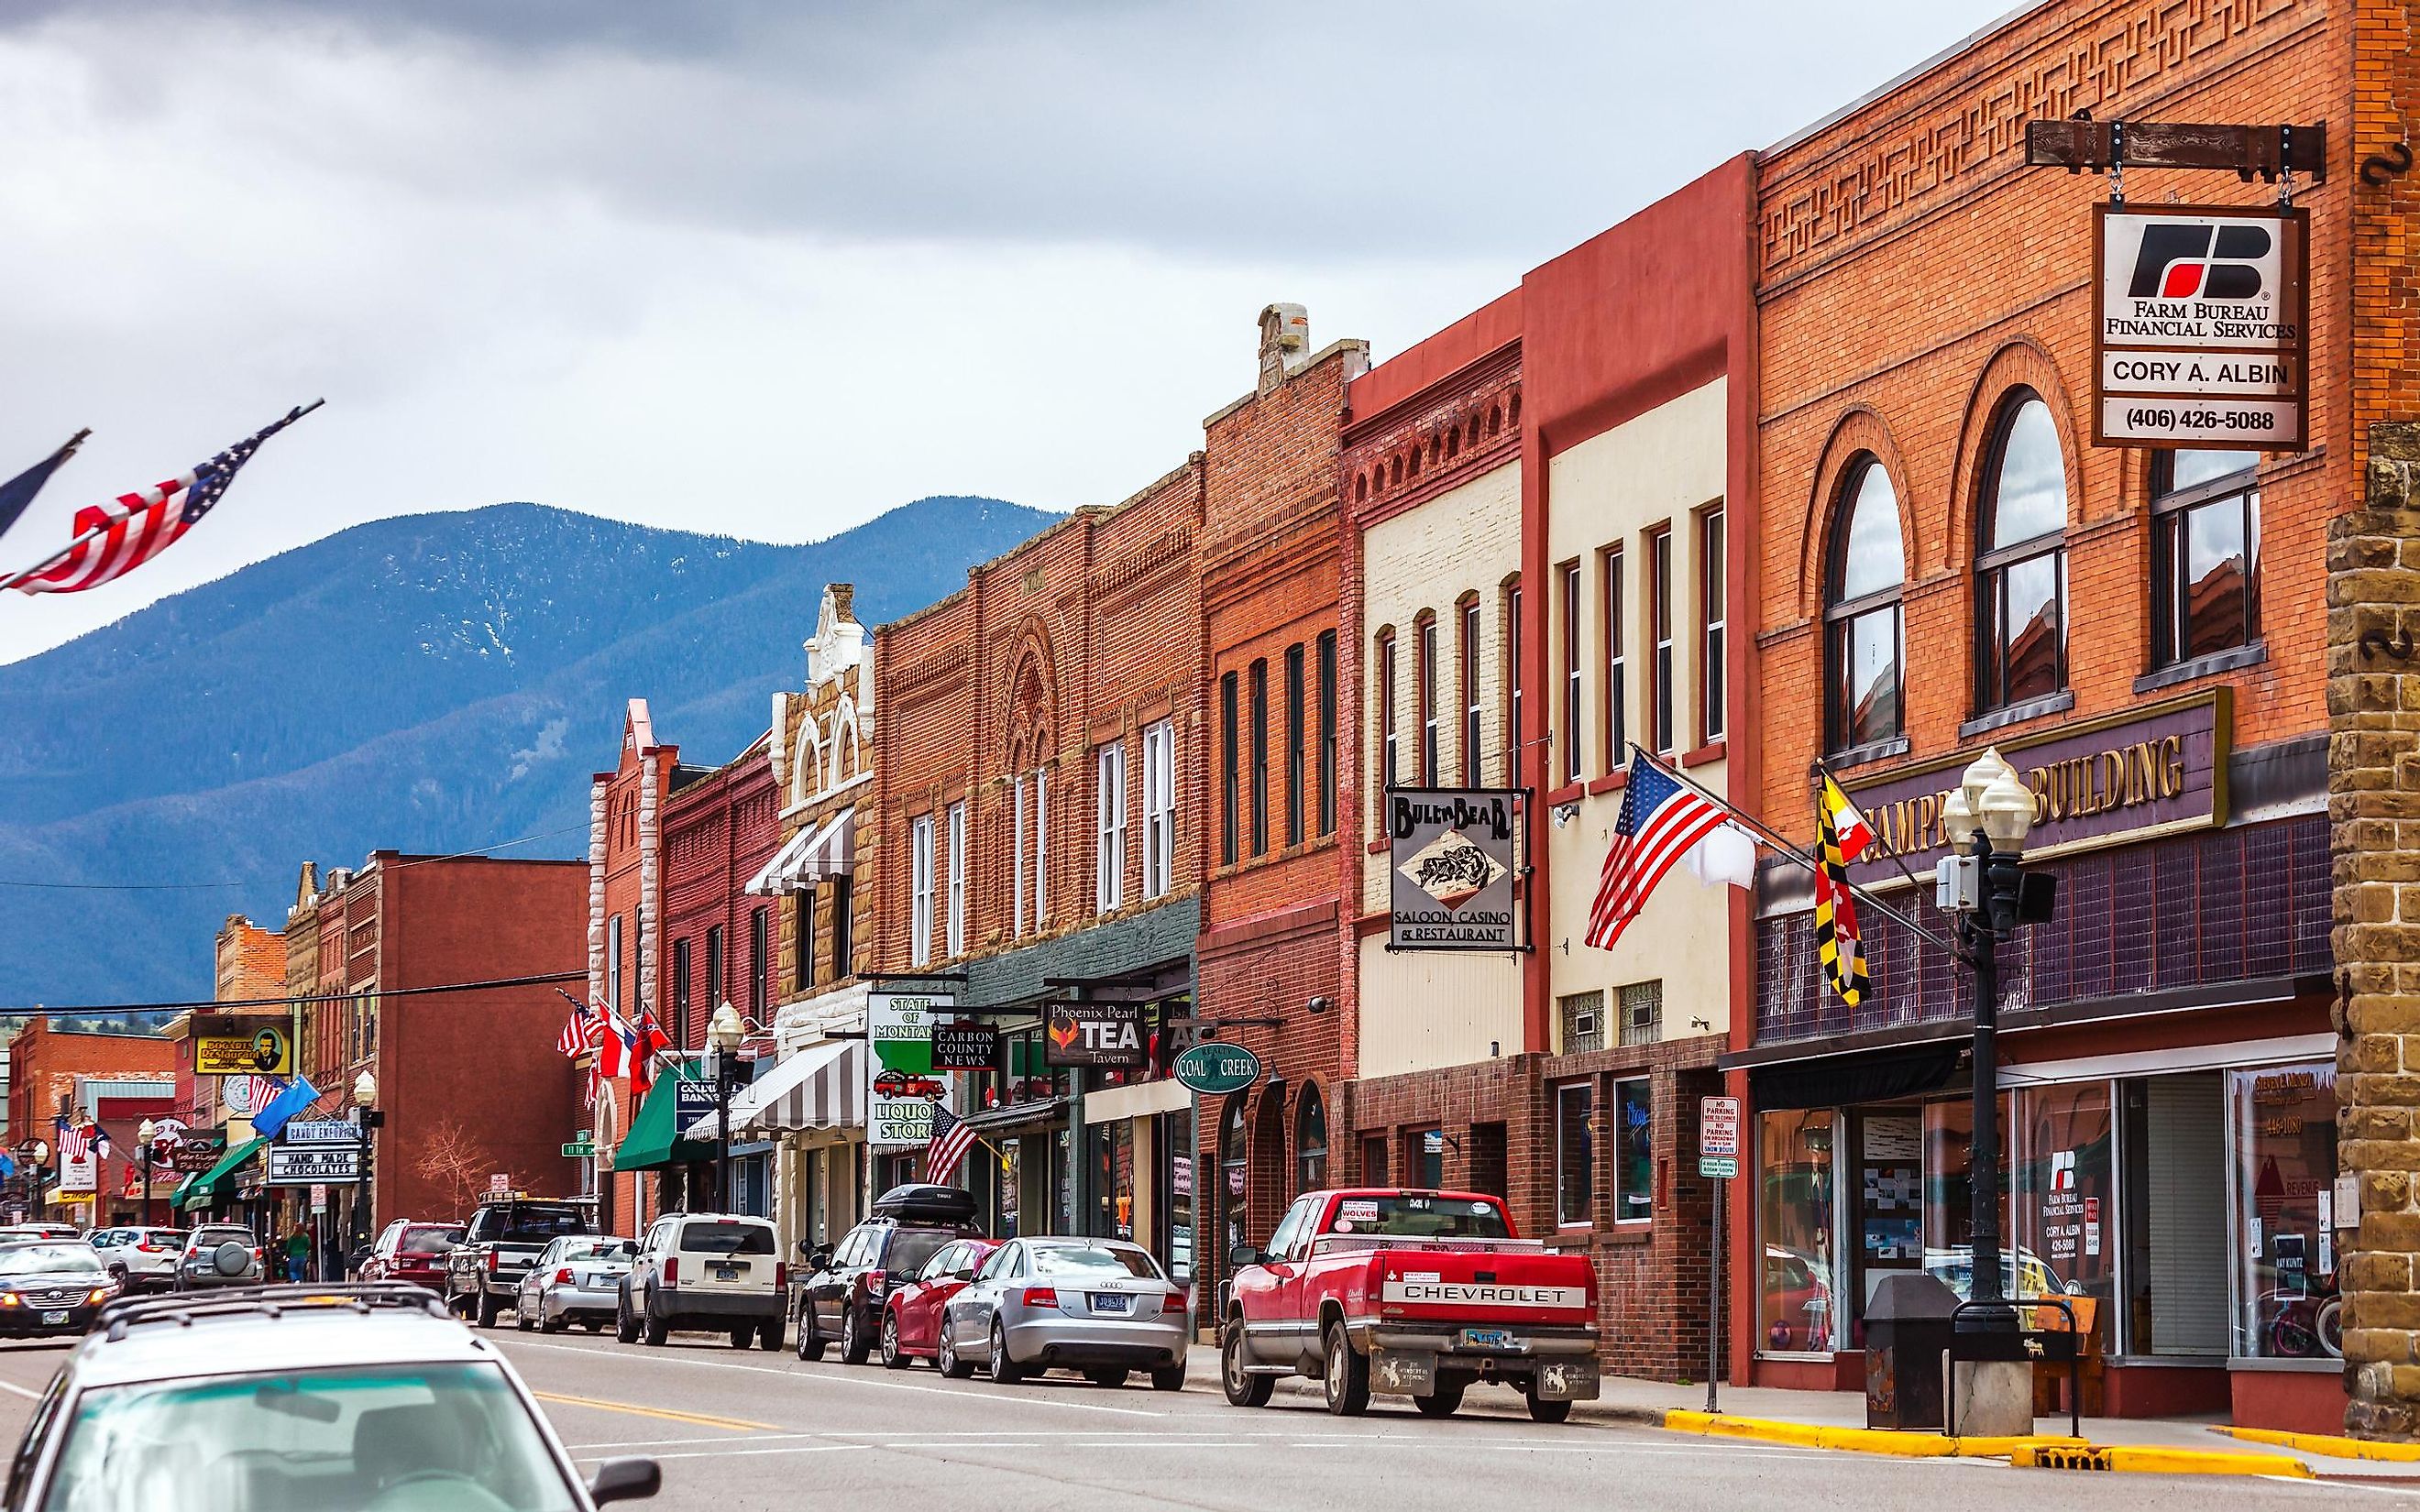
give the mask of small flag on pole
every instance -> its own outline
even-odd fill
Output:
[[[56,1121],[56,1151],[62,1165],[81,1161],[90,1152],[92,1146],[93,1131],[90,1125],[73,1125],[62,1115]]]
[[[587,1006],[574,1000],[566,1023],[558,1038],[557,1050],[566,1057],[575,1057],[591,1048],[591,1026],[593,1015]]]
[[[1843,861],[1855,861],[1872,842],[1874,835],[1867,820],[1827,770],[1822,774],[1821,808],[1830,816]]]
[[[1823,778],[1818,802],[1818,870],[1815,876],[1816,934],[1821,967],[1825,980],[1849,1008],[1856,1008],[1868,989],[1869,980],[1854,898],[1850,890],[1845,862],[1871,842],[1871,831],[1827,773]],[[1843,809],[1854,822],[1854,831],[1864,837],[1852,851],[1846,843],[1839,818]]]
[[[953,1179],[970,1149],[978,1142],[976,1133],[971,1126],[937,1103],[932,1135],[927,1147],[924,1178],[928,1183],[946,1183]]]
[[[91,432],[85,430],[78,433],[50,456],[0,486],[0,533],[5,533],[22,516],[55,471],[70,457]]]
[[[1585,938],[1591,947],[1610,950],[1671,867],[1725,820],[1725,810],[1704,795],[1681,784],[1640,753],[1635,753],[1629,766],[1623,796]]]

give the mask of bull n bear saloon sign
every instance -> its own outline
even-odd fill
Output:
[[[1390,868],[1390,949],[1504,951],[1517,949],[1514,901],[1516,793],[1503,790],[1390,789],[1387,795]]]

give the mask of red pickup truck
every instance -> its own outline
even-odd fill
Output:
[[[1518,1239],[1498,1198],[1479,1194],[1392,1189],[1356,1189],[1308,1193],[1290,1207],[1264,1251],[1240,1245],[1232,1257],[1235,1272],[1221,1320],[1222,1379],[1227,1400],[1237,1406],[1264,1406],[1278,1376],[1301,1375],[1323,1381],[1331,1413],[1359,1415],[1373,1392],[1411,1396],[1423,1415],[1452,1414],[1471,1382],[1508,1384],[1524,1392],[1531,1417],[1548,1423],[1567,1419],[1572,1401],[1598,1396],[1596,1279],[1588,1256],[1549,1253],[1540,1242]]]

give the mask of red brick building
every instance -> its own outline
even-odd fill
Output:
[[[698,774],[679,765],[677,746],[658,744],[645,700],[628,700],[615,768],[593,776],[585,943],[588,1004],[625,1016],[658,1004],[663,975],[663,809],[676,784]],[[599,1196],[599,1223],[607,1232],[635,1232],[654,1210],[654,1195],[637,1173],[613,1173],[612,1156],[638,1111],[625,1078],[602,1082],[587,1119],[597,1154],[586,1163],[585,1188]],[[582,1058],[581,1072],[584,1078],[591,1057]]]
[[[90,1223],[94,1213],[93,1196],[84,1192],[72,1202],[46,1207],[41,1199],[59,1184],[56,1125],[62,1116],[80,1125],[98,1113],[79,1094],[86,1083],[137,1080],[174,1082],[174,1051],[169,1040],[150,1034],[61,1029],[45,1017],[30,1019],[8,1046],[8,1126],[20,1149],[38,1139],[54,1147],[43,1171],[45,1193],[31,1192],[32,1162],[21,1153],[18,1186],[28,1194],[23,1199],[29,1214],[45,1211]],[[107,1126],[113,1142],[132,1152],[132,1127],[123,1128]]]
[[[1971,760],[1995,745],[2037,794],[2036,870],[2058,878],[2057,913],[2005,947],[2000,1085],[2009,1274],[2021,1291],[2062,1290],[2086,1308],[2106,1374],[2086,1412],[2231,1411],[2238,1421],[2333,1431],[2345,1411],[2342,1364],[2320,1343],[2339,1244],[2325,1206],[2335,1171],[2335,1036],[2331,1024],[2323,547],[2329,517],[2363,494],[2348,380],[2352,211],[2365,140],[2294,200],[2311,213],[2311,446],[2288,455],[2093,446],[2093,215],[2104,180],[2024,165],[2028,117],[2295,124],[2352,119],[2357,5],[2071,0],[2035,7],[1762,155],[1755,235],[1761,376],[1754,617],[1762,705],[1750,713],[1765,817],[1803,838],[1811,830],[1808,764],[1826,760],[1919,874],[1942,854],[1938,805]],[[1971,1270],[1969,981],[1945,950],[1880,918],[1867,922],[1873,990],[1854,1011],[1818,986],[1804,877],[1769,868],[1757,893],[1755,1001],[1732,1025],[1732,1086],[1751,1102],[1734,1234],[1733,1379],[1838,1389],[1863,1383],[1863,1302],[1890,1272]],[[2266,204],[2278,191],[2232,173],[2126,172],[2130,206]],[[2151,785],[2124,777],[2134,750],[2172,755]],[[1897,868],[1879,860],[1860,879],[1896,887]]]

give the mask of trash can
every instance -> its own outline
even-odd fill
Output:
[[[1959,1298],[1946,1284],[1929,1273],[1912,1271],[1885,1275],[1876,1287],[1864,1313],[1868,1427],[1938,1430],[1944,1426],[1943,1363],[1951,1342],[1951,1315]]]

